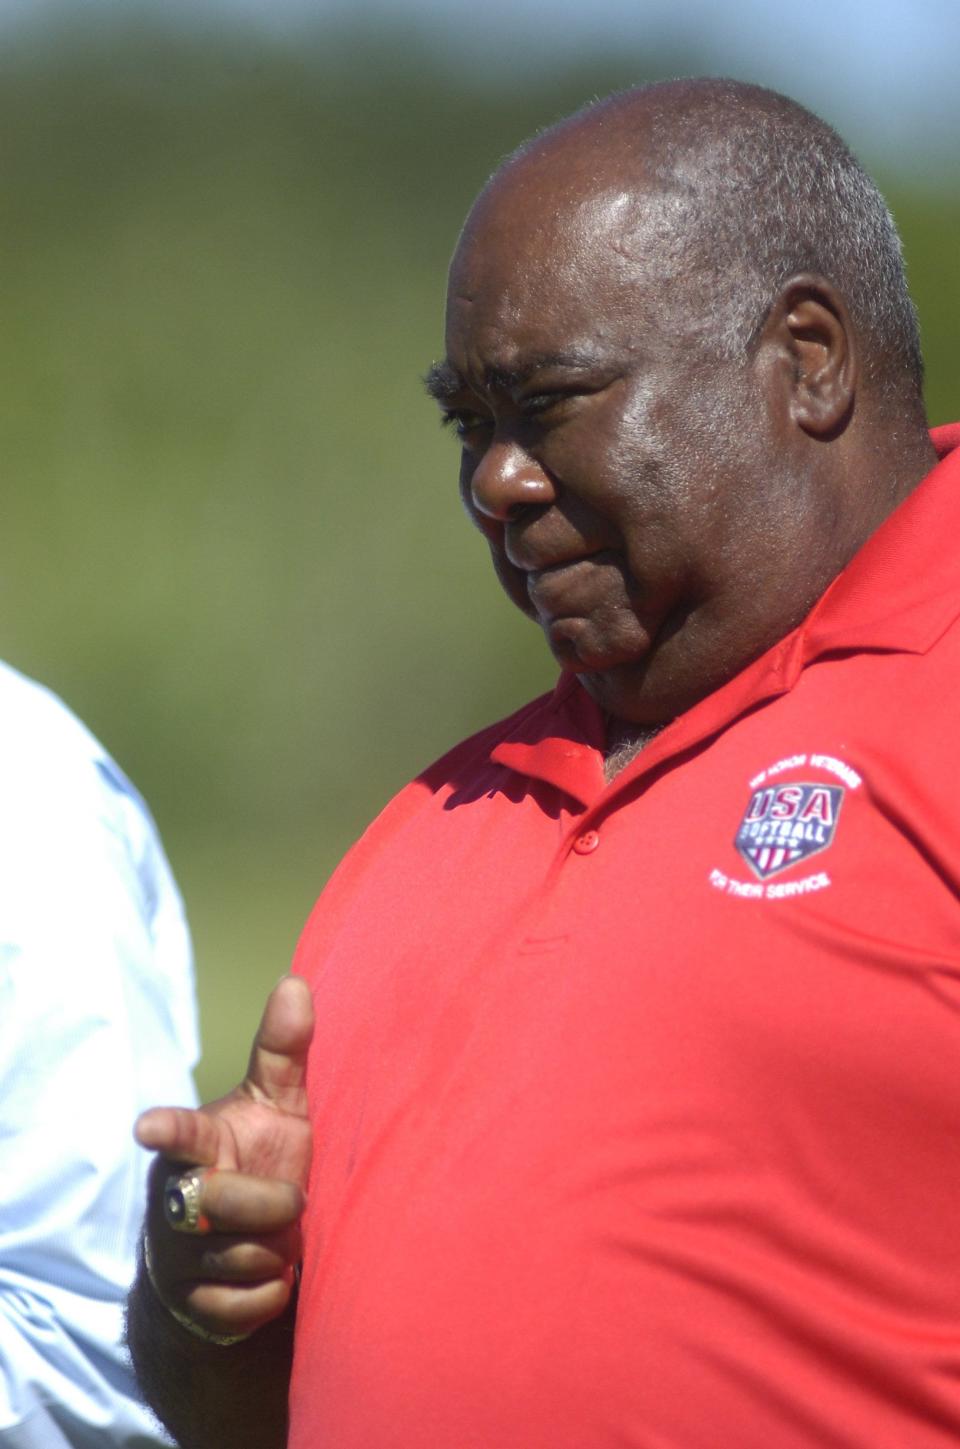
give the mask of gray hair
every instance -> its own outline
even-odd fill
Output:
[[[907,288],[901,243],[893,218],[877,187],[836,131],[798,103],[764,88],[726,79],[658,83],[597,101],[554,129],[585,123],[598,145],[631,146],[630,116],[638,106],[644,117],[642,155],[648,177],[650,164],[661,189],[653,208],[657,250],[677,277],[693,278],[711,294],[716,347],[731,360],[747,354],[782,286],[796,273],[814,272],[832,283],[845,299],[857,334],[865,343],[865,375],[884,391],[920,399],[923,367],[916,312]],[[536,139],[521,150],[537,147]]]

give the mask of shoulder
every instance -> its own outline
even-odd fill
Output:
[[[6,879],[46,879],[59,874],[66,888],[83,879],[88,889],[99,871],[122,872],[135,892],[144,896],[143,906],[148,915],[155,890],[154,877],[165,867],[155,825],[145,802],[99,741],[54,693],[0,661],[0,866]]]
[[[69,800],[72,786],[78,793],[122,790],[136,797],[136,792],[92,733],[50,689],[30,679],[0,660],[0,787],[6,795],[28,794],[41,798],[45,791],[67,788]]]
[[[324,943],[335,929],[344,910],[348,909],[358,885],[375,862],[410,832],[417,833],[423,813],[442,809],[443,803],[454,790],[478,794],[489,787],[504,768],[490,758],[498,745],[528,729],[537,730],[541,717],[549,718],[563,703],[567,692],[562,688],[538,697],[514,712],[464,739],[427,767],[394,796],[344,856],[316,903],[302,934],[296,954],[294,969],[309,975],[309,963],[323,956]]]
[[[447,785],[461,785],[465,775],[486,769],[492,752],[497,746],[516,735],[542,717],[547,717],[561,708],[565,692],[562,688],[537,697],[509,715],[478,731],[457,744],[419,774],[407,789],[425,786],[433,792]]]
[[[197,1057],[191,949],[182,903],[151,814],[139,793],[99,741],[54,693],[0,662],[0,881],[0,999],[16,1002],[21,1018],[35,1017],[52,1033],[52,1013],[67,1023],[92,1012],[102,1024],[124,1021],[124,1011],[135,1011],[148,1063],[158,1072],[169,1042],[176,1042],[177,1063]]]
[[[145,802],[100,742],[53,691],[0,661],[0,788],[9,793],[19,788],[42,794],[45,788],[73,786],[82,795],[85,789],[108,800],[117,795],[128,796],[141,812],[147,813]]]
[[[65,748],[71,755],[88,757],[102,750],[96,740],[60,699],[48,688],[24,675],[5,662],[0,661],[0,737],[7,760],[12,749],[33,756],[41,756],[53,746],[59,752]]]

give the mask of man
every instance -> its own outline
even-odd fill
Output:
[[[951,540],[960,481],[955,429],[930,442],[921,402],[921,363],[894,227],[874,187],[833,132],[770,91],[714,80],[652,86],[595,105],[543,134],[507,161],[474,204],[451,266],[446,353],[429,386],[461,444],[464,503],[486,537],[503,587],[540,625],[564,673],[554,694],[466,742],[406,788],[357,844],[323,893],[287,982],[270,999],[244,1086],[200,1115],[159,1110],[140,1120],[139,1140],[167,1155],[159,1159],[147,1227],[153,1278],[132,1299],[131,1336],[142,1379],[182,1443],[275,1446],[288,1442],[282,1414],[292,1348],[292,1268],[301,1253],[288,1441],[294,1449],[946,1449],[960,1434],[959,791],[953,697],[960,676],[960,577]]]
[[[192,958],[182,907],[150,815],[140,797],[99,744],[51,693],[0,664],[0,1219],[0,1444],[5,1449],[105,1449],[109,1446],[158,1446],[168,1440],[139,1397],[123,1344],[123,1306],[133,1273],[148,1160],[129,1139],[129,1117],[162,1094],[168,1101],[195,1103],[190,1071],[197,1054]]]

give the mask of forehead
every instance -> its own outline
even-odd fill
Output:
[[[447,355],[461,372],[523,370],[527,356],[622,354],[678,334],[677,303],[692,295],[688,274],[669,239],[669,197],[657,188],[599,180],[596,171],[577,164],[536,166],[519,165],[493,181],[473,208],[452,263],[447,294]]]
[[[485,367],[511,372],[526,354],[589,356],[608,344],[622,342],[643,304],[643,268],[623,239],[638,228],[637,198],[614,186],[588,196],[570,187],[546,186],[535,177],[520,185],[512,176],[507,184],[491,188],[471,214],[451,266],[447,303],[447,346],[452,360],[482,358]]]

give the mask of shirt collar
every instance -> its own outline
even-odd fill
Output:
[[[604,789],[603,753],[605,746],[605,722],[601,711],[574,675],[564,675],[552,694],[545,697],[540,708],[526,715],[514,732],[490,751],[492,760],[528,777],[541,780],[562,790],[583,805],[587,805]]]
[[[867,541],[821,597],[802,624],[746,668],[663,730],[608,788],[603,773],[605,727],[602,712],[573,676],[564,676],[538,709],[527,713],[514,732],[492,750],[491,759],[519,773],[557,787],[586,807],[607,788],[612,791],[655,768],[663,759],[719,730],[742,712],[791,689],[805,666],[824,654],[845,649],[924,653],[960,615],[960,570],[953,549],[943,545],[960,531],[960,423],[932,430],[931,437],[940,462]]]
[[[801,666],[824,652],[850,648],[925,653],[960,614],[960,570],[955,550],[944,542],[956,538],[960,525],[960,423],[932,430],[931,437],[940,462],[873,534],[822,596],[800,629],[803,639]]]

